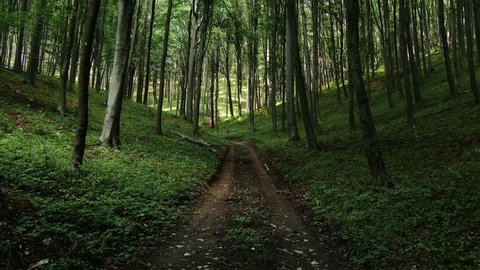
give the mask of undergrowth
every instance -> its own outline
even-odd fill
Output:
[[[480,264],[480,186],[478,182],[480,173],[480,109],[473,105],[473,97],[469,89],[468,73],[463,71],[459,86],[460,96],[449,99],[444,67],[437,54],[435,69],[422,83],[421,88],[425,103],[416,107],[416,129],[410,130],[406,126],[405,103],[395,92],[395,108],[389,108],[384,87],[384,76],[380,74],[372,80],[371,104],[381,145],[388,169],[397,187],[390,189],[376,188],[373,184],[364,153],[364,144],[360,131],[350,131],[348,125],[348,102],[337,103],[335,91],[320,96],[318,136],[330,149],[322,152],[306,150],[305,141],[294,143],[287,140],[286,133],[281,130],[281,106],[277,107],[279,132],[273,132],[270,117],[267,111],[263,110],[255,114],[256,132],[251,130],[247,116],[224,121],[219,133],[225,140],[247,140],[255,142],[264,151],[286,183],[307,187],[309,203],[314,212],[333,226],[341,236],[351,243],[351,256],[359,268],[432,269],[478,269]],[[304,139],[303,128],[300,124],[299,129]]]
[[[0,268],[24,269],[41,260],[50,260],[42,269],[80,269],[117,268],[126,263],[139,258],[154,244],[157,236],[170,228],[181,213],[179,209],[198,195],[203,181],[208,181],[214,174],[219,164],[219,159],[206,149],[182,140],[169,133],[172,129],[189,135],[190,125],[171,116],[166,116],[165,136],[156,135],[154,127],[154,110],[128,101],[124,103],[121,133],[123,146],[117,149],[109,149],[98,145],[105,109],[106,94],[92,90],[90,94],[90,122],[84,166],[78,172],[69,166],[76,124],[76,93],[68,93],[69,113],[64,118],[55,112],[55,104],[59,80],[42,77],[36,87],[24,85],[22,76],[7,70],[0,70],[0,256]]]

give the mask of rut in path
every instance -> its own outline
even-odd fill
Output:
[[[218,179],[204,199],[191,215],[184,226],[178,229],[169,242],[154,253],[147,263],[148,269],[331,269],[344,269],[348,267],[346,252],[335,243],[328,231],[321,228],[312,226],[302,220],[302,214],[297,211],[289,200],[275,187],[273,179],[260,159],[253,146],[247,143],[232,143],[228,148]],[[231,222],[232,217],[242,211],[241,199],[246,189],[253,190],[248,198],[250,204],[257,206],[263,210],[268,218],[268,236],[262,249],[248,248],[240,248],[230,241],[226,241],[226,236],[233,226]],[[246,179],[250,179],[250,187],[246,183]]]

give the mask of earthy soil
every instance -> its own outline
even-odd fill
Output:
[[[273,171],[263,160],[251,144],[236,141],[229,146],[217,181],[210,187],[208,192],[184,223],[172,235],[171,239],[155,251],[145,263],[147,269],[346,269],[351,267],[345,246],[336,238],[328,226],[320,222],[314,222],[309,216],[308,211],[300,210],[296,201],[294,192],[283,187],[280,189]],[[232,217],[248,214],[247,207],[259,208],[265,215],[266,222],[251,222],[251,228],[266,235],[256,248],[240,243],[228,237],[238,224],[232,221]]]

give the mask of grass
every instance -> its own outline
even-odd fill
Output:
[[[469,81],[466,69],[462,73],[459,82],[459,97],[447,99],[449,93],[443,65],[439,55],[435,55],[435,71],[422,81],[421,89],[426,103],[416,108],[416,130],[409,130],[406,125],[405,102],[395,94],[395,108],[389,109],[382,76],[377,76],[372,81],[371,103],[379,137],[389,171],[397,186],[392,189],[381,189],[374,187],[363,150],[364,144],[359,131],[351,132],[348,127],[347,102],[337,104],[335,92],[327,93],[320,98],[320,124],[318,137],[328,145],[331,150],[323,152],[307,151],[304,141],[297,143],[289,142],[284,132],[273,133],[268,113],[264,110],[255,114],[257,132],[252,132],[246,116],[225,121],[217,134],[227,140],[251,140],[264,150],[286,183],[307,187],[310,206],[316,214],[337,228],[342,237],[351,243],[351,255],[359,268],[442,269],[476,269],[480,266],[480,186],[478,182],[480,174],[480,109],[473,105],[473,97],[469,91]],[[303,127],[298,126],[304,138]]]
[[[50,260],[42,269],[82,269],[115,268],[142,257],[156,241],[159,234],[169,230],[182,213],[178,210],[190,202],[201,192],[200,184],[214,176],[220,160],[206,149],[169,135],[170,129],[190,135],[191,125],[171,116],[166,116],[165,126],[166,136],[156,136],[154,126],[154,110],[131,102],[125,102],[122,117],[122,147],[118,149],[108,149],[98,145],[105,109],[106,94],[92,91],[90,95],[90,121],[85,162],[80,171],[72,170],[69,166],[76,122],[76,101],[74,92],[68,94],[68,106],[70,113],[63,118],[54,111],[59,80],[41,77],[36,88],[23,84],[23,76],[1,68],[0,75],[0,161],[0,268],[20,269],[44,259]]]

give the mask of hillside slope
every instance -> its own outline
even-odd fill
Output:
[[[200,186],[214,175],[219,164],[219,158],[204,148],[179,139],[174,135],[169,135],[171,130],[189,134],[190,125],[171,116],[166,116],[165,136],[156,136],[154,126],[154,110],[131,102],[125,102],[122,118],[122,148],[111,150],[98,145],[105,108],[106,93],[90,92],[90,119],[85,162],[80,171],[71,170],[69,163],[74,139],[76,102],[75,93],[68,93],[68,106],[70,113],[64,118],[54,111],[59,80],[41,77],[36,88],[23,84],[23,76],[0,68],[0,257],[0,268],[25,269],[35,262],[48,259],[47,269],[71,269],[116,268],[126,262],[140,257],[155,241],[158,234],[168,230],[180,215],[180,209],[194,198],[201,191]]]
[[[320,99],[320,125],[317,136],[331,149],[324,152],[312,152],[307,150],[304,142],[296,143],[289,142],[284,132],[272,133],[268,112],[262,110],[256,114],[256,132],[252,132],[246,117],[225,121],[220,134],[227,140],[247,140],[256,142],[263,150],[286,182],[305,190],[310,206],[320,219],[335,226],[343,238],[351,242],[352,257],[359,267],[413,269],[480,268],[480,109],[474,106],[467,71],[463,72],[459,81],[459,96],[449,100],[444,68],[437,55],[435,69],[423,82],[421,87],[425,103],[416,107],[416,130],[409,130],[406,125],[405,102],[395,93],[395,109],[388,108],[382,73],[372,81],[371,102],[379,138],[390,174],[397,185],[394,189],[380,189],[373,187],[371,177],[363,150],[364,146],[360,131],[351,132],[348,126],[347,101],[337,105],[335,92],[326,93]],[[303,134],[303,126],[298,128]]]

